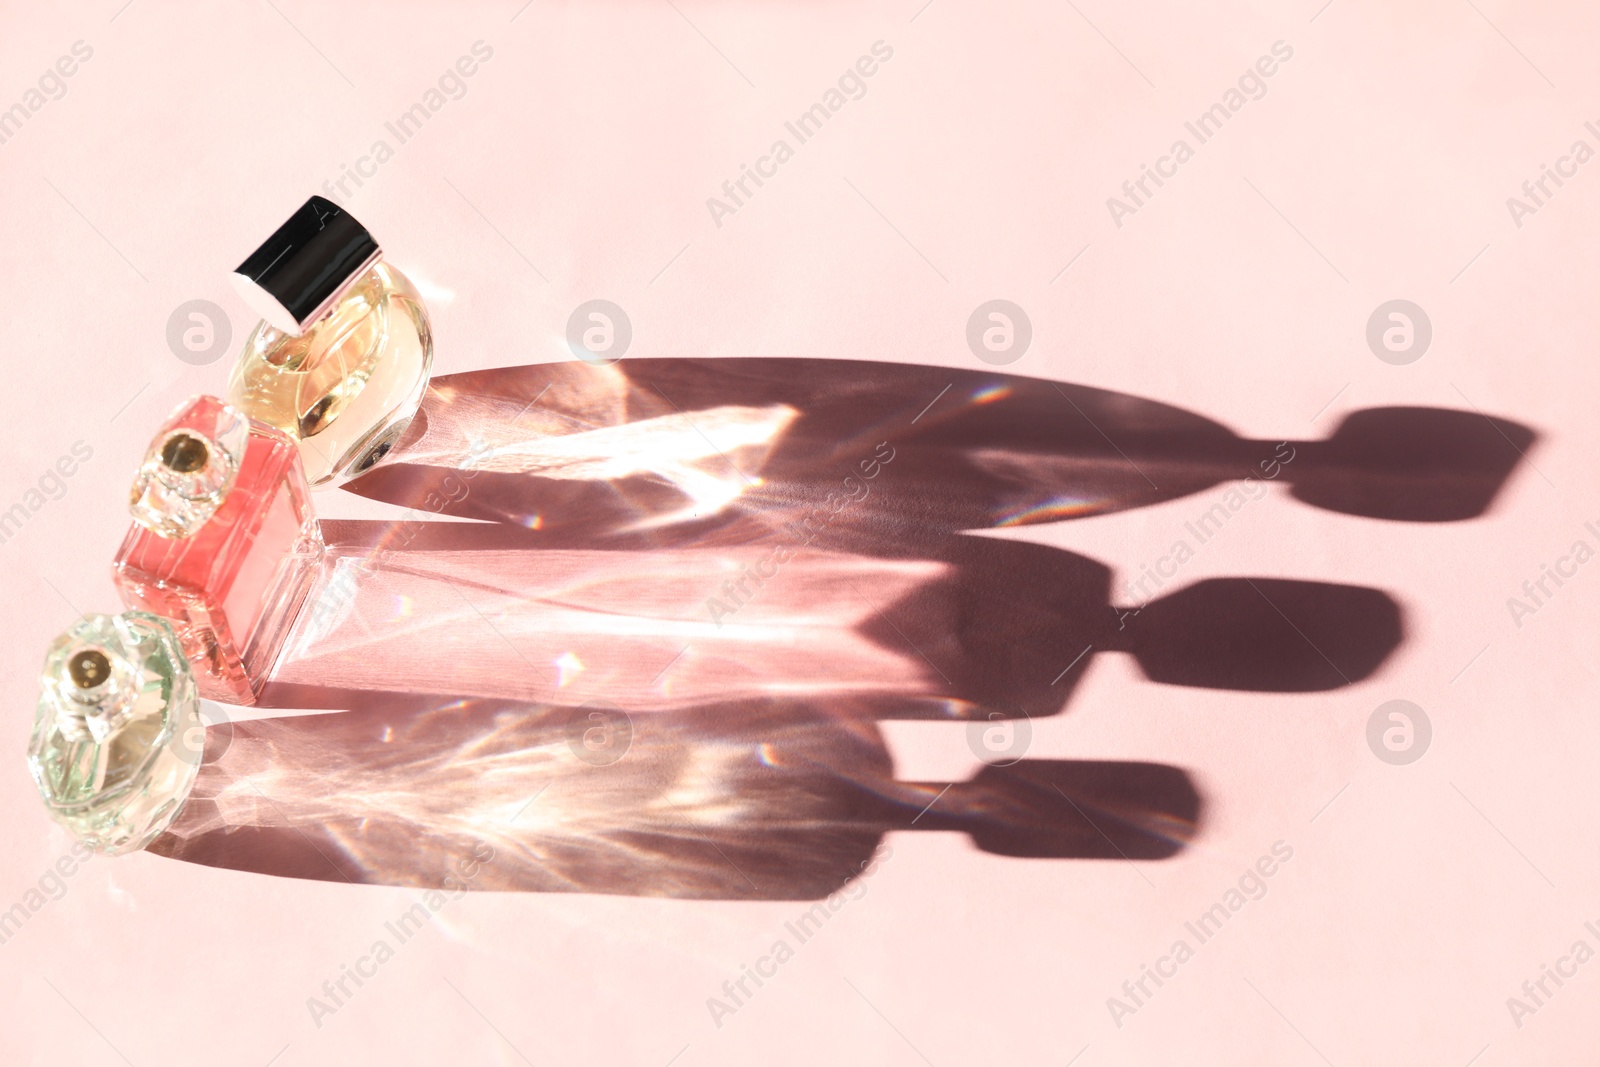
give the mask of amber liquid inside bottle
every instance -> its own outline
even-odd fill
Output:
[[[404,430],[420,402],[431,369],[432,334],[421,298],[408,278],[381,261],[351,284],[327,313],[297,338],[262,321],[249,337],[228,385],[227,401],[255,419],[280,429],[299,443],[307,480],[313,486],[336,485],[357,475],[382,458]]]

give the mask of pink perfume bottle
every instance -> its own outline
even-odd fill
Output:
[[[311,585],[323,548],[296,444],[282,432],[250,418],[214,397],[201,396],[182,405],[158,431],[135,478],[130,501],[134,521],[115,558],[114,577],[126,606],[170,619],[195,670],[201,696],[237,704],[252,704]]]

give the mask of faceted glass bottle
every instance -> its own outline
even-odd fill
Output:
[[[52,817],[79,839],[98,851],[117,855],[142,848],[170,825],[191,790],[200,760],[202,726],[194,679],[176,635],[166,620],[140,611],[117,616],[87,615],[52,643],[41,678],[42,690],[28,752],[29,769]]]
[[[319,197],[313,197],[234,273],[236,287],[263,319],[246,341],[228,385],[227,400],[253,418],[279,429],[299,443],[308,482],[315,487],[334,486],[358,475],[383,458],[405,430],[420,403],[431,372],[432,338],[427,314],[417,290],[403,274],[382,260],[376,241],[346,211]]]
[[[309,589],[323,548],[295,443],[279,431],[251,419],[213,397],[201,396],[181,407],[158,432],[135,479],[131,502],[134,520],[114,562],[114,576],[125,606],[169,619],[196,673],[201,696],[237,704],[252,704]]]

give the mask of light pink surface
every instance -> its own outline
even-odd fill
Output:
[[[484,894],[452,903],[339,1013],[315,1025],[305,1004],[417,897],[414,891],[265,878],[144,856],[90,862],[0,950],[0,1058],[9,1063],[740,1063],[1125,1064],[1591,1063],[1600,963],[1587,964],[1519,1027],[1505,1002],[1600,924],[1600,857],[1592,842],[1599,568],[1584,567],[1519,628],[1505,602],[1600,521],[1593,353],[1600,163],[1590,163],[1517,227],[1505,201],[1590,131],[1600,15],[1580,4],[1306,2],[1292,5],[1072,5],[701,3],[414,5],[108,3],[9,10],[0,39],[0,108],[82,39],[94,54],[0,151],[4,465],[0,509],[18,501],[79,440],[94,454],[0,551],[7,605],[0,672],[13,720],[0,783],[0,910],[21,899],[69,844],[47,820],[22,764],[43,647],[81,611],[115,609],[108,563],[125,523],[125,485],[153,427],[183,397],[223,388],[229,360],[194,368],[167,350],[166,318],[183,301],[205,297],[228,309],[236,345],[251,326],[226,274],[293,206],[356,160],[478,40],[494,57],[348,201],[431,302],[439,373],[564,358],[567,314],[596,296],[619,302],[634,322],[633,356],[838,356],[977,367],[963,335],[972,308],[1001,296],[1027,309],[1035,341],[1011,371],[1124,391],[1185,406],[1259,439],[1320,437],[1347,411],[1389,403],[1476,408],[1537,427],[1543,438],[1485,518],[1446,526],[1379,522],[1313,510],[1273,490],[1188,563],[1178,583],[1249,573],[1380,586],[1404,604],[1408,640],[1375,678],[1333,693],[1258,695],[1155,687],[1124,656],[1098,656],[1068,713],[1034,723],[1033,757],[1153,760],[1188,768],[1208,801],[1203,833],[1178,859],[1154,864],[1015,860],[979,853],[955,835],[899,835],[868,887],[738,1013],[714,1026],[705,1001],[763,954],[801,905]],[[1106,1005],[1278,840],[1295,850],[1269,887],[1119,1028]],[[1205,494],[1134,512],[1010,532],[1137,571],[1211,503]],[[1140,211],[1113,224],[1107,200],[1281,39],[1294,56]],[[894,57],[735,214],[715,225],[705,203],[881,39]],[[964,780],[977,767],[957,724],[885,723],[903,780]],[[1396,296],[1427,309],[1435,341],[1420,362],[1391,367],[1366,349],[1367,315]],[[1436,736],[1420,763],[1389,767],[1366,748],[1367,717],[1395,697],[1426,708]],[[383,519],[383,506],[337,494],[318,497],[325,514]]]

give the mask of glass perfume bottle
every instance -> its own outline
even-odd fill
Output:
[[[126,607],[169,618],[196,673],[201,696],[237,704],[252,704],[310,587],[323,547],[296,445],[287,436],[212,397],[201,396],[180,407],[157,433],[135,478],[131,496],[132,525],[117,554],[113,574]]]
[[[251,417],[283,431],[299,443],[308,482],[314,487],[333,486],[355,477],[382,459],[404,432],[424,395],[431,368],[432,342],[428,316],[416,288],[399,271],[381,260],[381,250],[368,231],[343,208],[314,195],[233,273],[235,288],[262,320],[248,338],[228,384],[227,400]]]
[[[172,823],[193,785],[203,746],[195,682],[177,637],[167,621],[143,612],[85,616],[52,643],[42,673],[42,690],[28,751],[29,768],[52,817],[82,841],[98,851],[119,854],[140,849]]]

